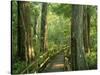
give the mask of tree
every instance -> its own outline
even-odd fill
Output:
[[[41,22],[41,34],[39,35],[41,35],[40,39],[41,38],[40,43],[41,47],[40,45],[40,51],[47,51],[48,49],[47,34],[48,36],[47,29],[47,3],[42,3],[42,9]]]
[[[20,56],[21,60],[27,60],[25,61],[30,62],[34,57],[34,53],[33,42],[32,38],[33,38],[32,26],[30,18],[30,3],[26,1],[18,1],[18,52],[17,53],[19,58]]]
[[[34,34],[34,44],[36,41],[36,36],[38,32],[38,28],[39,30],[38,26],[38,22],[40,10],[40,6],[39,8],[40,4],[36,3],[32,2],[34,3],[29,4],[31,5],[32,16],[31,17],[32,22],[34,23],[33,28],[34,32],[33,30]]]
[[[90,16],[88,10],[88,6],[84,6],[83,13],[83,35],[84,47],[86,53],[90,53],[89,42],[89,40],[90,36],[89,38],[90,34],[89,36],[90,32]]]
[[[37,22],[38,16],[36,14],[34,17],[34,36],[36,36],[36,30],[37,24],[38,20]]]
[[[72,61],[71,59],[72,63],[72,70],[83,70],[87,69],[87,64],[85,58],[84,48],[83,41],[83,6],[73,5],[72,6],[72,17],[71,32],[71,53]]]

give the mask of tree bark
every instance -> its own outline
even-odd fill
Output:
[[[41,22],[41,43],[40,41],[41,45],[40,43],[41,47],[40,45],[40,51],[47,51],[48,50],[48,46],[47,37],[48,39],[47,34],[48,36],[47,29],[47,3],[43,3],[42,5],[42,9]]]
[[[32,38],[33,38],[32,26],[30,18],[30,3],[26,1],[18,1],[18,57],[20,57],[22,59],[27,60],[25,61],[29,62],[33,59],[35,54],[34,53],[33,42]]]
[[[36,36],[37,31],[36,33],[37,25],[38,20],[37,22],[38,16],[35,15],[34,18],[34,36]]]
[[[72,63],[72,70],[83,70],[87,69],[87,64],[85,58],[84,48],[83,41],[83,6],[76,5],[72,5],[72,18],[71,33],[71,49]]]
[[[84,6],[84,8],[83,13],[84,11],[83,16],[83,35],[84,47],[86,53],[90,53],[89,42],[89,38],[90,34],[89,36],[90,30],[90,18],[88,14],[88,11],[87,6]]]

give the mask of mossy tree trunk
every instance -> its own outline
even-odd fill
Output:
[[[83,6],[76,5],[72,5],[72,18],[71,33],[71,53],[72,61],[71,59],[72,63],[72,70],[84,70],[88,68],[85,58],[84,46],[83,41]]]

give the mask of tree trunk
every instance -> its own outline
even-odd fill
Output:
[[[89,50],[88,48],[89,52],[88,50],[89,53],[91,51],[90,44],[90,27],[91,23],[90,25],[90,19],[91,17],[90,12],[87,12],[87,20],[88,24],[87,22],[88,27],[87,25],[88,29],[88,44]],[[87,11],[89,11],[89,7],[87,7]]]
[[[32,41],[33,36],[32,27],[30,17],[30,6],[29,2],[23,1],[18,1],[18,57],[20,57],[22,59],[27,60],[25,61],[30,62],[34,57],[33,40]]]
[[[83,35],[84,47],[86,53],[90,53],[89,42],[89,38],[90,34],[89,36],[90,30],[90,21],[88,13],[87,6],[84,6],[83,21]]]
[[[38,20],[37,22],[38,16],[35,15],[34,18],[34,34],[35,38],[36,36],[37,31],[36,33],[37,25]]]
[[[76,5],[72,5],[72,18],[71,33],[71,49],[72,63],[72,70],[83,70],[87,69],[87,64],[85,58],[84,48],[83,41],[83,6]]]
[[[48,36],[47,29],[47,3],[43,3],[42,5],[42,9],[41,22],[41,40],[40,44],[41,42],[40,47],[40,51],[47,51],[48,49],[47,34]]]

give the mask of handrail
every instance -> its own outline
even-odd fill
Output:
[[[21,74],[26,72],[31,66],[36,66],[36,64],[39,60],[43,59],[41,57],[41,55],[38,60],[38,61],[34,61],[30,64],[28,65],[30,66],[28,66],[23,70],[20,72]],[[47,55],[47,52],[42,55],[44,58],[46,53]]]
[[[28,65],[30,66],[28,66],[23,70],[20,72],[21,74],[26,72],[30,67],[35,65],[36,67],[36,63],[39,61],[34,61],[30,64]],[[42,55],[44,57],[47,52]],[[41,60],[42,59],[40,55],[39,60]]]
[[[63,50],[59,50],[61,51],[57,51],[53,54],[52,55],[48,54],[52,52],[49,51],[44,53],[44,54],[40,56],[38,60],[39,61],[34,61],[30,64],[28,65],[30,66],[28,66],[23,70],[20,72],[22,74],[26,72],[30,67],[35,66],[36,66],[36,63],[40,61],[39,60],[41,60],[41,59],[45,57],[45,61],[44,59],[42,63],[41,61],[39,68],[38,69],[42,68],[45,63],[53,56],[57,54]],[[42,56],[42,58],[40,57]],[[46,58],[46,56],[47,56],[47,57]],[[34,68],[34,70],[35,70],[35,69]]]

